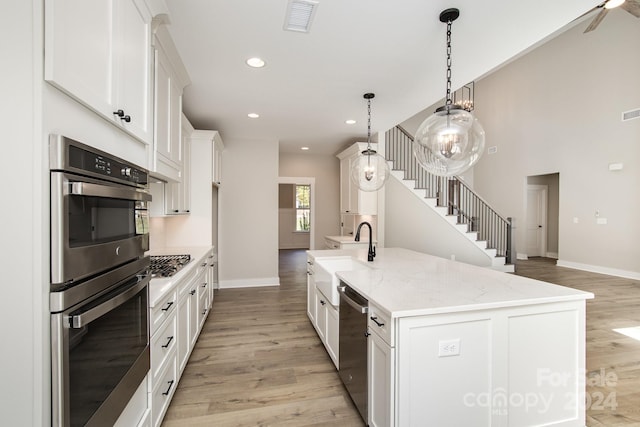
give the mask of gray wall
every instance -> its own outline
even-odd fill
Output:
[[[340,180],[339,159],[332,155],[320,155],[309,153],[292,153],[282,152],[279,156],[279,177],[315,177],[315,183],[315,236],[315,249],[324,249],[324,235],[340,235],[340,208],[339,204]]]
[[[525,191],[528,176],[560,172],[559,231],[559,259],[562,264],[620,273],[636,277],[640,271],[640,222],[636,219],[640,208],[640,119],[622,122],[620,113],[640,107],[640,50],[637,45],[640,35],[638,20],[623,10],[616,9],[610,12],[596,31],[583,35],[584,24],[575,27],[476,83],[475,112],[486,131],[487,147],[495,146],[498,150],[496,154],[484,156],[474,169],[474,184],[479,193],[505,215],[514,217],[516,226],[524,225]],[[524,227],[516,229],[516,251],[524,249]],[[609,171],[608,164],[622,161],[625,169],[615,172]],[[597,225],[595,211],[608,221],[608,225]]]
[[[279,283],[278,272],[278,141],[270,139],[257,140],[239,139],[224,139],[225,147],[222,166],[223,180],[219,192],[219,231],[220,287],[273,285]]]

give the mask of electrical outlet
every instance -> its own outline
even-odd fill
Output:
[[[439,341],[438,348],[438,357],[456,356],[460,354],[460,339],[452,339],[450,340]]]

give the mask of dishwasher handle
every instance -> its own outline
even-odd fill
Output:
[[[339,286],[338,289],[340,293],[340,297],[352,307],[357,310],[360,312],[358,313],[364,314],[368,313],[368,305],[364,305],[364,306],[354,300],[349,296],[347,295],[346,290],[346,286]]]

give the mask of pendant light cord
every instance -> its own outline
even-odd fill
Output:
[[[446,76],[447,80],[446,91],[446,100],[445,104],[448,111],[452,104],[451,93],[451,68],[452,64],[451,55],[451,35],[452,21],[450,18],[447,22],[446,42],[447,64],[447,69]]]
[[[367,143],[368,145],[367,147],[369,151],[371,148],[370,140],[371,138],[371,99],[367,99],[368,109],[368,126],[367,124],[368,130]]]

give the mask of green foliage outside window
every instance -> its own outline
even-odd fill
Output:
[[[310,231],[310,185],[296,185],[296,231]]]

